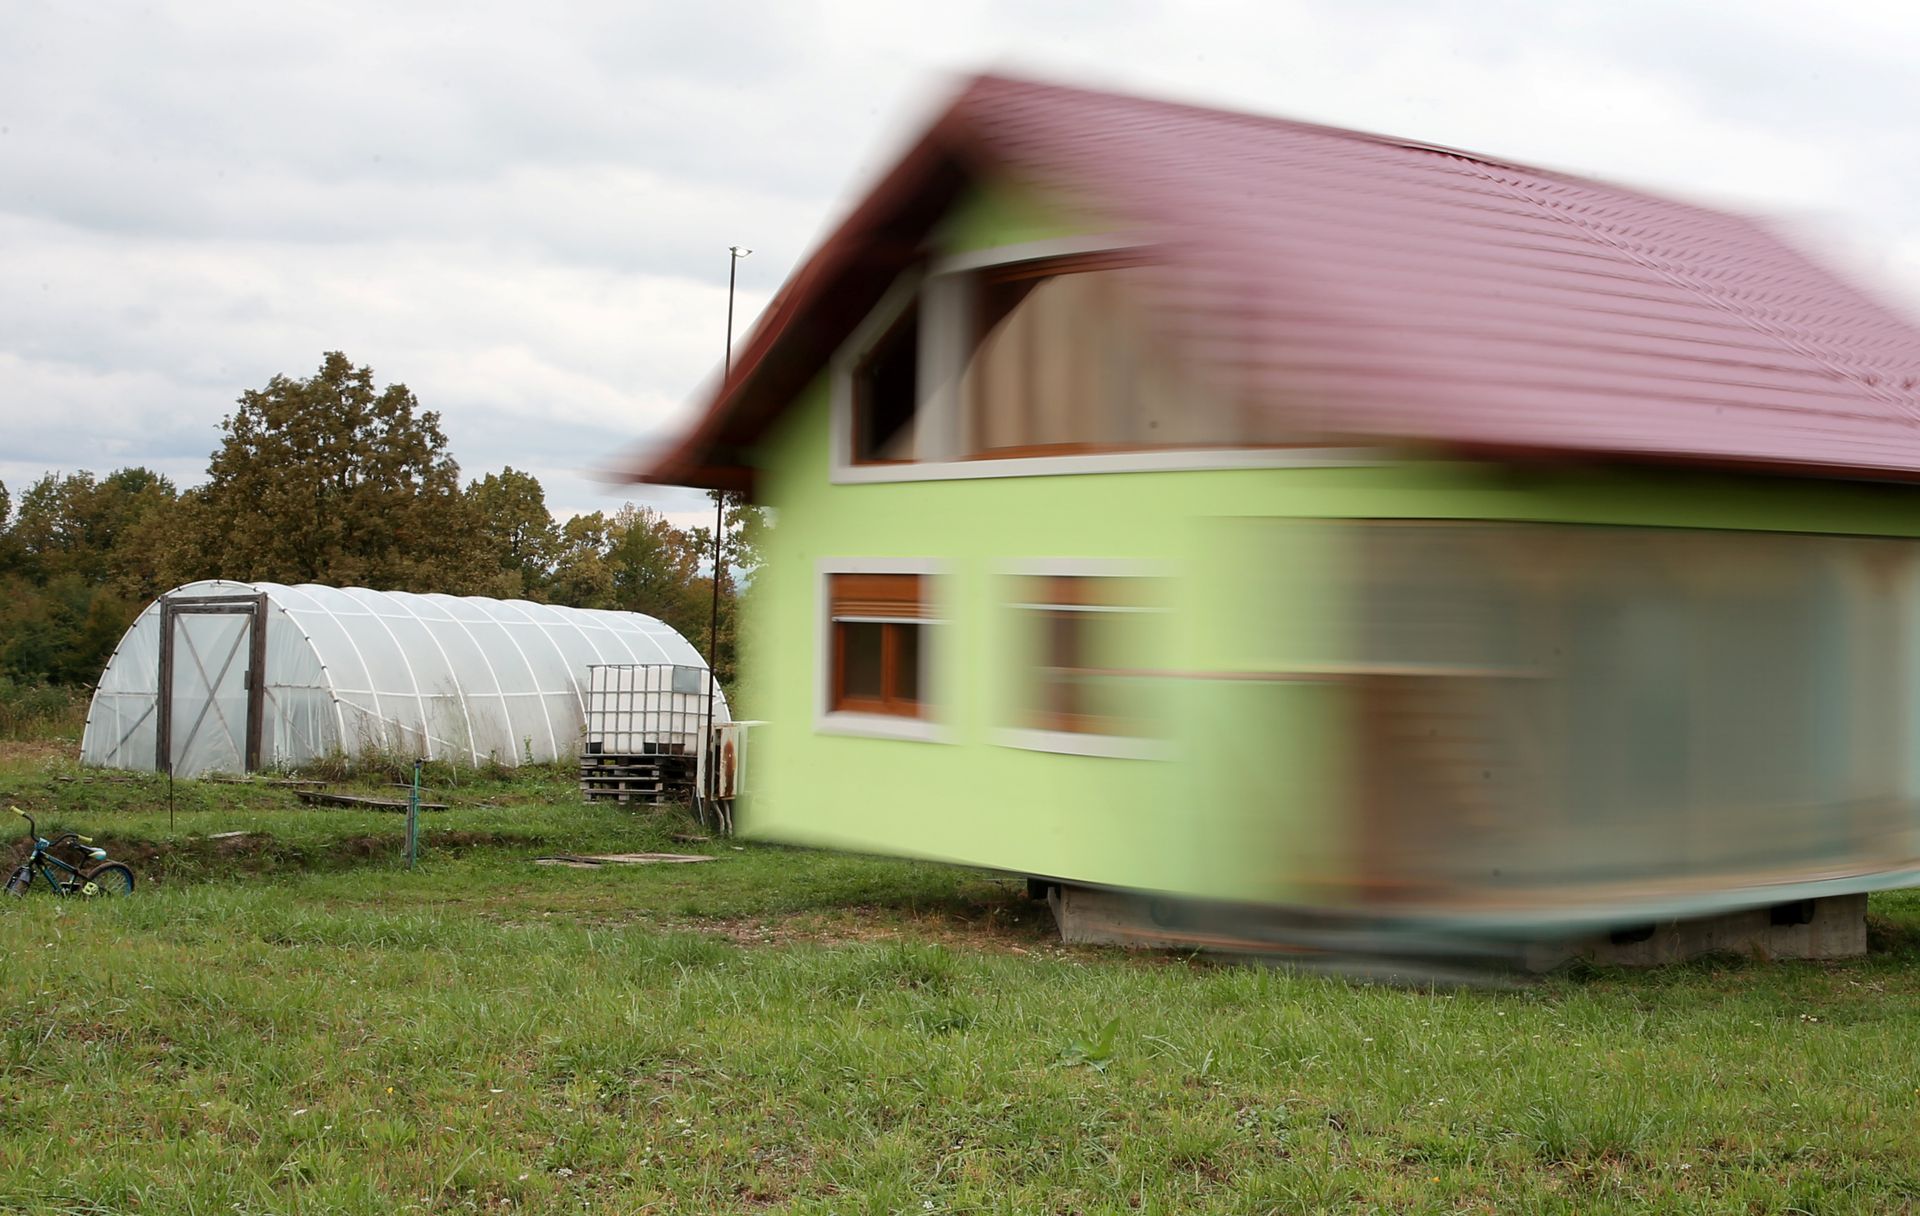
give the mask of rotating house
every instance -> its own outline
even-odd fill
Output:
[[[375,749],[465,764],[547,762],[580,755],[593,670],[666,673],[661,686],[682,688],[689,705],[706,702],[706,664],[691,644],[665,623],[638,613],[575,609],[528,602],[305,585],[204,581],[173,589],[141,613],[113,652],[92,699],[82,743],[82,763],[116,768],[167,771],[186,777],[292,766],[313,758]],[[724,696],[715,690],[713,714],[728,721]]]
[[[1128,892],[1369,919],[1524,929],[1735,919],[1774,955],[1863,949],[1864,892],[1920,879],[1920,328],[1757,221],[1621,187],[1408,140],[991,76],[968,85],[777,294],[696,422],[635,479],[747,492],[779,518],[743,629],[757,700],[756,784],[741,829],[763,837],[993,866],[1070,896]],[[1654,954],[1717,938],[1627,934]]]

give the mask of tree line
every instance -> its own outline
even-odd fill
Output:
[[[676,526],[649,508],[633,506],[555,520],[536,477],[509,467],[463,483],[436,411],[424,410],[403,383],[376,389],[373,371],[334,351],[305,379],[276,376],[262,389],[245,391],[225,420],[203,484],[182,490],[160,473],[136,465],[107,473],[49,473],[15,494],[0,483],[0,679],[15,685],[87,685],[97,678],[118,639],[143,607],[172,586],[207,578],[335,585],[527,599],[560,605],[637,611],[662,619],[706,653],[712,590],[712,529]],[[729,685],[734,677],[734,581],[755,564],[764,518],[756,508],[728,499],[719,570],[722,614],[716,672]]]

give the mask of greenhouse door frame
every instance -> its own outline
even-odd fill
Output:
[[[247,615],[248,619],[248,668],[245,674],[247,698],[246,732],[243,763],[246,772],[258,771],[264,729],[267,598],[266,594],[211,596],[179,600],[161,599],[156,745],[156,769],[172,774],[173,768],[172,753],[172,707],[176,621],[179,616],[209,614]]]

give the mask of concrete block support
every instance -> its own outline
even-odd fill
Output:
[[[1866,953],[1866,894],[1850,894],[1742,910],[1704,918],[1639,925],[1570,940],[1497,941],[1444,937],[1362,918],[1325,919],[1271,909],[1232,909],[1109,890],[1049,884],[1046,895],[1064,942],[1148,949],[1190,949],[1313,959],[1338,967],[1344,954],[1350,963],[1387,956],[1441,958],[1545,971],[1577,959],[1609,966],[1658,966],[1712,954],[1730,954],[1767,960],[1848,958]]]
[[[1732,954],[1768,960],[1795,959],[1835,959],[1860,956],[1866,952],[1866,894],[1861,893],[1742,910],[1706,918],[1647,925],[1573,942],[1536,947],[1527,960],[1533,969],[1545,969],[1576,958],[1603,965],[1624,966],[1658,966],[1712,954]]]

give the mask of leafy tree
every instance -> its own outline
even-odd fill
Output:
[[[607,559],[610,542],[610,524],[602,512],[573,516],[558,527],[552,570],[548,578],[547,591],[551,602],[573,607],[606,609],[614,607],[615,596],[613,570]]]
[[[138,540],[151,521],[168,514],[177,498],[171,481],[145,468],[126,468],[98,480],[91,472],[45,475],[26,490],[0,544],[0,568],[9,571],[0,592],[0,674],[21,682],[83,682],[93,679],[139,608],[156,592],[144,551]]]
[[[506,598],[546,599],[546,587],[559,542],[559,532],[546,505],[542,487],[534,476],[508,467],[470,483],[464,495],[476,528],[476,541],[488,570],[477,577],[476,590]]]
[[[343,353],[329,352],[314,375],[299,381],[276,375],[263,390],[247,390],[223,425],[225,440],[211,458],[208,482],[198,496],[196,526],[209,574],[239,579],[327,583],[422,591],[465,591],[479,566],[469,544],[471,519],[436,411],[421,411],[414,395],[401,383],[376,391],[370,367],[354,367]]]
[[[610,521],[607,561],[612,571],[615,607],[658,617],[695,641],[704,634],[697,626],[705,621],[706,581],[700,573],[700,551],[695,534],[677,528],[655,510],[626,503]]]
[[[712,646],[715,673],[725,687],[735,688],[739,674],[739,620],[744,588],[751,586],[751,574],[760,562],[761,547],[770,526],[766,509],[748,503],[738,494],[709,491],[709,501],[723,500],[721,546],[717,565],[719,581],[717,646],[712,640],[714,615],[712,572],[716,568],[712,527],[697,526],[686,531],[687,539],[698,555],[698,564],[710,573],[697,577],[699,608],[691,628],[670,621],[705,654]]]
[[[4,483],[0,481],[0,573],[11,571],[18,565],[20,558],[16,541],[11,524],[11,496]]]
[[[606,607],[646,613],[671,625],[705,655],[709,647],[711,600],[711,528],[680,528],[655,510],[626,503],[609,518],[599,513],[573,517],[560,527],[557,554],[547,589],[553,602],[582,607]],[[737,597],[735,585],[743,571],[736,561],[742,557],[756,560],[755,539],[763,522],[760,510],[750,508],[732,510],[726,521],[717,672],[724,685],[734,681],[733,623]]]
[[[144,467],[122,468],[99,480],[87,470],[64,476],[48,473],[24,491],[11,533],[31,574],[42,582],[68,572],[95,583],[115,582],[124,569],[127,546],[123,543],[147,515],[166,510],[178,496],[171,480]]]
[[[0,579],[0,675],[24,683],[86,683],[96,678],[112,650],[140,607],[71,571],[40,584],[17,574]]]

